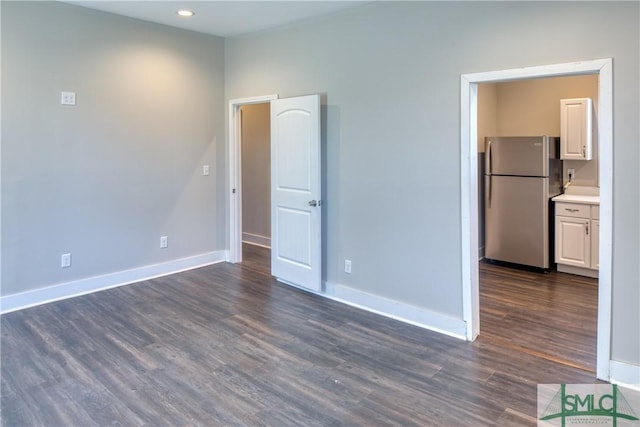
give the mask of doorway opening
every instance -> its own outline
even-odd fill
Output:
[[[600,220],[599,275],[597,321],[596,377],[605,380],[609,380],[611,305],[612,215],[612,59],[604,59],[581,62],[461,75],[461,207],[463,295],[463,314],[467,327],[467,339],[474,340],[480,332],[480,305],[478,250],[479,219],[478,214],[478,157],[477,153],[478,135],[478,85],[485,83],[492,83],[541,78],[594,74],[598,76],[598,97],[599,103],[596,114],[598,122],[597,135],[600,152],[598,165],[600,193]]]
[[[537,356],[595,373],[596,361],[597,299],[597,279],[558,272],[554,267],[554,202],[548,202],[549,214],[538,224],[542,228],[536,233],[517,225],[508,236],[515,236],[522,232],[548,239],[543,246],[548,254],[551,270],[544,273],[489,261],[485,257],[485,199],[495,191],[485,193],[485,137],[519,137],[560,136],[560,99],[590,98],[598,106],[598,77],[595,73],[577,76],[553,77],[502,82],[483,83],[478,85],[478,165],[479,269],[481,338]],[[556,196],[562,184],[568,183],[568,170],[573,170],[572,184],[582,189],[589,188],[597,192],[598,182],[598,141],[593,139],[593,159],[589,161],[564,160],[557,176],[563,178],[549,197]],[[512,197],[518,197],[524,189],[518,188],[515,194],[502,197],[504,208],[513,214],[516,219],[530,211],[524,204],[515,207]],[[528,239],[519,239],[516,244],[519,248],[536,247],[542,242],[532,242]],[[517,167],[519,159],[512,158],[511,168]],[[512,248],[501,256],[513,256]],[[493,239],[502,232],[494,230]],[[529,255],[540,256],[541,252],[536,251]],[[493,240],[494,256],[497,241]],[[555,146],[559,157],[560,146]]]
[[[242,262],[242,193],[242,106],[270,102],[270,172],[271,180],[270,187],[271,223],[269,232],[271,241],[271,273],[279,282],[321,293],[322,242],[321,235],[322,214],[321,201],[321,111],[320,94],[277,99],[277,95],[231,100],[229,107],[229,190],[229,261],[235,263]]]
[[[270,120],[270,103],[254,103],[240,106],[239,112],[240,118],[240,148],[241,180],[240,184],[242,236],[242,263],[244,267],[271,276],[271,270],[271,163],[270,159],[271,143]]]
[[[243,261],[243,247],[247,247],[247,255],[251,255],[250,263],[255,263],[261,269],[266,269],[265,262],[255,260],[254,258],[263,259],[265,250],[270,246],[270,191],[269,186],[270,162],[269,157],[265,157],[265,151],[264,130],[259,129],[260,125],[264,125],[264,116],[265,111],[269,114],[269,102],[278,98],[276,94],[238,99],[229,101],[229,221],[229,262],[238,263]],[[257,151],[253,156],[243,156],[243,126],[245,132],[256,133],[250,136],[249,146]],[[255,165],[259,170],[255,177],[250,175],[250,171],[243,175],[243,164],[246,170]],[[247,181],[247,198],[243,189],[243,179],[246,175],[250,177]],[[260,182],[267,173],[267,184],[265,193],[264,182]],[[243,201],[251,202],[247,208],[243,207]],[[248,227],[244,227],[245,211]],[[253,204],[252,196],[258,198],[257,202]],[[265,227],[264,215],[268,215]],[[266,214],[263,210],[266,201]],[[248,121],[243,121],[243,115]],[[270,153],[267,148],[266,154]],[[262,164],[266,161],[267,165]]]

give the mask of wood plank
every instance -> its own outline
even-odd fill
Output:
[[[480,338],[506,346],[595,373],[597,337],[597,280],[558,272],[542,273],[528,271],[482,262],[480,266]]]
[[[481,283],[482,329],[479,340],[469,343],[389,319],[279,284],[269,274],[254,267],[262,262],[258,260],[249,265],[220,264],[3,315],[1,325],[2,425],[121,425],[144,426],[177,425],[319,426],[358,425],[448,426],[535,425],[536,383],[593,383],[596,377],[582,366],[590,362],[591,324],[594,282],[561,275],[544,275],[480,266],[486,281]],[[548,348],[535,342],[542,338],[554,344]],[[533,333],[524,337],[526,321]]]

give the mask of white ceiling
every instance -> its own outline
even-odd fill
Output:
[[[184,1],[160,0],[133,1],[113,0],[106,1],[86,0],[61,0],[67,3],[139,19],[194,31],[225,37],[229,37],[272,28],[317,16],[329,14],[366,3],[368,0],[342,1],[245,1],[241,0],[229,1],[208,0]],[[188,18],[180,17],[175,12],[180,9],[188,9],[195,12],[195,16]]]

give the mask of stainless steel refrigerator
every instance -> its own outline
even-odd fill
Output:
[[[561,193],[562,187],[562,163],[560,159],[560,142],[558,137],[538,136],[534,137],[485,137],[485,258],[500,261],[547,269],[553,266],[553,225],[551,198]]]

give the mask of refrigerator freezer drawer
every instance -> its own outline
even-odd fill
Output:
[[[485,258],[547,269],[550,265],[549,240],[550,236],[549,219],[548,178],[485,176]]]

